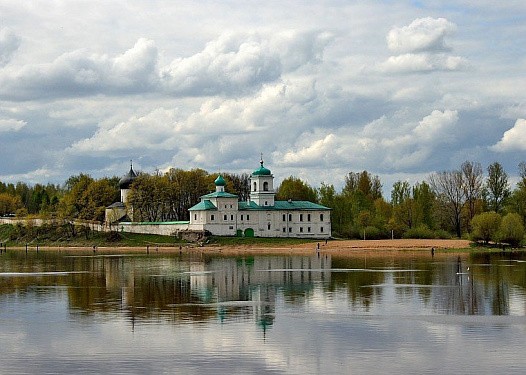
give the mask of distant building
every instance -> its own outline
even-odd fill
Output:
[[[137,175],[133,169],[133,165],[134,164],[130,163],[130,169],[128,173],[122,177],[119,181],[119,186],[121,194],[120,202],[116,202],[106,208],[105,215],[105,221],[107,225],[115,223],[120,221],[129,222],[133,220],[133,214],[132,208],[127,206],[128,196],[131,186],[133,182],[137,177]]]
[[[307,201],[275,201],[274,177],[261,160],[259,168],[252,172],[250,179],[250,195],[248,201],[240,202],[238,196],[225,191],[226,182],[220,174],[215,181],[216,190],[212,193],[201,196],[200,202],[189,209],[191,221],[183,222],[159,223],[133,223],[133,213],[126,203],[130,187],[133,181],[137,176],[131,166],[129,172],[119,182],[121,190],[121,202],[117,202],[108,207],[106,211],[106,225],[119,225],[121,231],[148,233],[173,234],[180,232],[201,232],[219,236],[268,237],[284,237],[324,239],[331,237],[331,210],[327,207]]]
[[[330,208],[307,201],[276,201],[273,185],[274,178],[269,169],[265,168],[261,159],[260,167],[250,175],[250,196],[248,201],[239,203],[237,195],[225,192],[225,181],[221,175],[215,180],[216,192],[199,197],[201,201],[190,209],[190,228],[206,230],[214,235],[223,236],[270,237],[327,238],[331,237],[331,229]]]

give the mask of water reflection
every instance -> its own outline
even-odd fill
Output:
[[[314,254],[310,256],[255,256],[251,257],[163,256],[141,255],[103,256],[75,255],[71,253],[41,253],[37,255],[12,253],[2,255],[0,271],[0,294],[49,293],[51,287],[64,287],[67,291],[67,301],[71,312],[84,314],[103,313],[122,314],[132,320],[162,318],[175,322],[201,322],[213,319],[252,319],[265,328],[273,323],[277,298],[285,305],[304,311],[311,309],[322,300],[323,308],[330,310],[330,305],[347,305],[348,312],[358,314],[410,314],[495,315],[524,314],[523,296],[526,283],[526,263],[522,254],[504,256],[484,254],[462,257],[458,256],[426,258],[417,257],[388,258],[384,257],[334,258],[327,254]]]
[[[350,368],[357,373],[381,372],[386,373],[481,373],[523,373],[526,367],[521,351],[525,344],[526,259],[523,254],[494,254],[421,256],[416,253],[393,256],[332,257],[328,255],[295,256],[213,257],[202,255],[98,255],[61,252],[42,252],[35,254],[9,252],[0,257],[0,340],[11,343],[2,352],[2,371],[9,373],[70,373],[74,371],[86,373],[124,372],[141,373],[204,373],[348,373]],[[467,347],[471,357],[464,356]]]

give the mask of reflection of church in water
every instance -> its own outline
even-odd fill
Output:
[[[252,319],[264,330],[273,324],[276,302],[280,295],[285,295],[286,303],[304,303],[307,294],[314,289],[317,283],[331,280],[331,259],[329,255],[318,253],[308,257],[264,256],[237,258],[185,259],[181,261],[171,258],[155,259],[157,269],[153,270],[138,265],[137,262],[148,261],[148,257],[131,263],[118,258],[104,258],[95,267],[93,274],[99,274],[99,285],[105,283],[106,297],[113,295],[112,300],[119,300],[120,310],[127,314],[133,322],[137,319],[149,319],[157,315],[177,321],[191,320],[204,321],[219,319],[221,321],[242,317]],[[104,305],[97,301],[99,308]]]
[[[313,290],[316,283],[330,280],[331,274],[331,256],[318,253],[312,256],[296,257],[258,257],[237,259],[233,258],[217,258],[208,263],[193,263],[190,267],[190,285],[192,293],[196,293],[203,302],[216,304],[220,311],[233,311],[239,307],[251,309],[255,319],[260,325],[265,326],[272,323],[277,296],[275,291],[280,290],[292,299],[302,300],[307,292]]]

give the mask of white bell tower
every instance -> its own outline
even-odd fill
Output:
[[[260,167],[251,174],[250,179],[250,200],[260,206],[265,207],[274,207],[275,195],[273,184],[273,180],[274,178],[270,170],[264,167],[262,156],[260,162]]]

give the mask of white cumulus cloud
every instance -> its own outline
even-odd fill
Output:
[[[515,123],[513,128],[506,131],[503,135],[500,141],[491,147],[489,148],[497,152],[520,151],[526,151],[526,119],[518,119]]]
[[[393,29],[388,33],[387,38],[388,48],[393,52],[397,53],[378,65],[378,69],[382,72],[387,73],[413,73],[439,71],[455,71],[463,69],[469,66],[467,59],[459,56],[450,55],[444,41],[445,36],[455,30],[456,26],[444,18],[432,19],[434,18],[425,18],[417,19],[407,26]]]
[[[456,25],[443,18],[434,19],[430,17],[415,19],[409,26],[400,27],[396,27],[389,31],[387,38],[388,48],[395,53],[406,53],[426,51],[442,51],[447,49],[444,40],[445,36],[451,33],[456,29]]]

